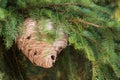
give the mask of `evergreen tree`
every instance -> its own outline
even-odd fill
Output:
[[[119,80],[120,78],[120,34],[120,1],[118,0],[0,0],[0,39],[1,37],[0,44],[1,44],[0,49],[0,79],[3,80]],[[43,33],[47,33],[49,35],[53,37],[59,37],[59,34],[56,34],[60,31],[57,29],[63,29],[68,36],[68,47],[63,50],[59,56],[59,59],[52,68],[48,69],[44,69],[40,67],[36,67],[27,60],[21,53],[17,48],[16,44],[16,40],[22,33],[23,24],[26,18],[30,18],[36,21],[39,21],[44,19],[48,19],[52,21],[56,27],[55,32],[56,30],[56,32],[54,36],[54,32],[49,32],[43,29]],[[43,38],[40,36],[36,36],[40,39]],[[46,41],[52,40],[47,36],[48,40]],[[43,25],[47,24],[47,22],[46,21]],[[39,33],[39,31],[37,28],[36,31],[38,30]]]

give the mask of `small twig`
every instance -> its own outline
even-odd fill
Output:
[[[92,66],[92,80],[94,80],[94,79],[95,74],[94,76],[95,69],[95,63],[93,62],[91,62]]]
[[[101,26],[90,22],[84,21],[86,20],[78,19],[70,19],[72,20],[68,20],[76,24],[78,22],[82,23],[96,27],[101,27]]]
[[[79,6],[83,6],[83,4],[77,3],[66,3],[62,4],[50,4],[47,6],[62,6],[63,7],[71,5]]]
[[[43,6],[30,6],[33,7],[45,8],[48,7],[63,7],[71,5],[78,6],[86,6],[80,3],[69,3],[59,4],[49,3]]]

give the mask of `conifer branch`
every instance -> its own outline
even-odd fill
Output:
[[[71,5],[78,6],[83,6],[83,4],[77,3],[65,3],[63,4],[50,4],[47,6],[55,6],[53,7],[58,6],[62,6],[63,7]]]
[[[82,19],[70,19],[72,20],[68,20],[76,24],[76,23],[80,23],[78,22],[85,24],[93,26],[99,28],[97,27],[101,27],[102,26],[89,22],[88,22]]]
[[[84,4],[76,3],[70,3],[58,4],[49,3],[43,6],[35,5],[37,6],[29,6],[26,8],[35,8],[33,7],[37,8],[36,7],[40,8],[44,8],[57,7],[64,7],[72,5],[77,6],[86,6]]]

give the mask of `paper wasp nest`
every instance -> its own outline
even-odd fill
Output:
[[[45,67],[43,68],[48,68],[52,67],[56,60],[57,55],[61,52],[61,50],[67,46],[67,35],[63,32],[65,31],[61,30],[56,31],[54,25],[53,27],[53,23],[49,20],[47,19],[43,21],[42,20],[40,21],[36,21],[29,18],[27,19],[26,19],[23,25],[23,32],[19,37],[17,40],[17,45],[20,50],[27,56],[32,63],[38,66]],[[58,37],[60,38],[55,38],[56,35],[57,37],[56,33],[60,36]],[[51,40],[52,40],[52,42],[48,42]],[[44,26],[43,24],[44,22]],[[55,33],[53,32],[57,32]],[[50,33],[50,37],[49,35]],[[52,37],[51,35],[52,33]]]

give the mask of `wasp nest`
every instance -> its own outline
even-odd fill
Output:
[[[65,31],[61,30],[56,31],[55,27],[54,27],[52,22],[51,21],[46,19],[47,20],[41,21],[43,20],[39,21],[33,20],[29,18],[25,20],[23,26],[23,32],[19,37],[17,40],[17,44],[19,49],[24,53],[27,58],[29,58],[30,61],[37,66],[42,66],[40,67],[48,68],[52,67],[56,60],[57,56],[61,51],[61,50],[67,46],[67,35],[63,32]],[[56,38],[58,37],[59,35],[59,38]],[[57,33],[58,35],[55,34]],[[50,37],[49,35],[50,33]],[[52,33],[52,37],[51,35]],[[56,35],[57,37],[55,37]],[[52,39],[52,43],[51,41]]]

